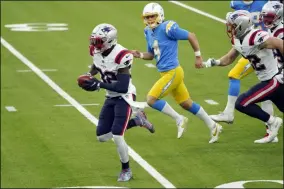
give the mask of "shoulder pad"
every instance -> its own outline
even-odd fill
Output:
[[[249,45],[251,46],[258,45],[262,43],[268,39],[270,37],[268,32],[261,30],[257,30],[255,31],[250,35],[249,40]]]
[[[177,25],[175,21],[168,21],[168,23],[166,25],[166,33],[168,33],[171,28],[174,27],[174,30],[177,26]],[[176,26],[173,26],[174,25]]]
[[[128,61],[130,62],[131,59],[131,63],[133,59],[133,55],[126,49],[123,49],[125,50],[121,50],[116,56],[115,61],[116,64],[120,64],[124,63],[123,64]]]
[[[282,39],[284,34],[284,28],[280,28],[276,30],[273,35],[275,37]]]

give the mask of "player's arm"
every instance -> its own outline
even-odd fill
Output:
[[[117,82],[113,83],[106,83],[100,82],[98,87],[101,88],[103,88],[112,91],[120,93],[127,93],[130,80],[130,74],[129,67],[124,67],[126,68],[122,68],[118,69],[118,73],[116,77],[117,77]]]
[[[93,64],[92,63],[90,70],[87,74],[88,75],[93,76],[97,74],[98,72],[98,71],[95,65]]]
[[[195,53],[196,58],[201,58],[200,48],[199,47],[199,43],[195,34],[188,31],[179,27],[177,23],[173,21],[169,21],[169,22],[166,27],[166,32],[167,36],[171,38],[171,39],[178,40],[188,40],[191,46]]]
[[[221,59],[216,60],[212,58],[210,58],[205,62],[202,64],[206,67],[219,66],[226,66],[232,64],[236,59],[239,55],[239,52],[233,48],[228,52],[228,53],[220,58]]]
[[[263,48],[272,49],[278,49],[282,55],[284,54],[283,49],[283,40],[280,39],[275,37],[269,37],[268,39],[261,44],[259,46],[260,49],[265,49]]]

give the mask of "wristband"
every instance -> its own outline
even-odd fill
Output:
[[[200,57],[201,56],[201,52],[200,51],[196,51],[195,54],[196,57]]]
[[[140,58],[143,59],[144,55],[141,51],[140,54]]]

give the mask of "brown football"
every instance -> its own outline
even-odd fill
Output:
[[[77,80],[79,86],[83,86],[85,81],[87,80],[91,80],[93,77],[92,76],[84,75],[80,75]]]

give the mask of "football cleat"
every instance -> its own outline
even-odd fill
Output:
[[[140,126],[145,128],[147,129],[152,133],[156,132],[155,131],[153,124],[148,121],[146,115],[144,111],[138,111],[136,114],[136,118],[139,119],[140,123]]]
[[[272,124],[268,124],[268,125],[270,132],[268,136],[267,137],[269,142],[270,142],[277,136],[279,128],[282,126],[283,122],[284,121],[280,118],[278,117],[275,117],[275,119]]]
[[[209,142],[209,143],[213,143],[216,142],[219,138],[219,136],[222,131],[222,126],[220,124],[216,123],[215,123],[214,127],[211,131],[210,136],[211,134],[211,138]]]
[[[212,119],[217,122],[225,122],[229,124],[232,124],[234,120],[234,115],[232,114],[228,114],[224,112],[219,113],[221,114],[215,115],[210,115],[211,119]]]
[[[182,115],[182,120],[181,121],[177,123],[178,133],[177,138],[181,138],[181,137],[183,134],[187,126],[188,118],[183,116]]]
[[[119,175],[118,180],[117,181],[121,182],[125,182],[129,181],[132,177],[132,172],[130,168],[126,169],[123,169]]]
[[[265,133],[267,134],[262,138],[254,141],[254,143],[261,144],[265,143],[269,143],[270,142],[269,139],[268,140],[269,133]],[[277,143],[278,141],[278,137],[277,136],[271,141],[273,143]]]

